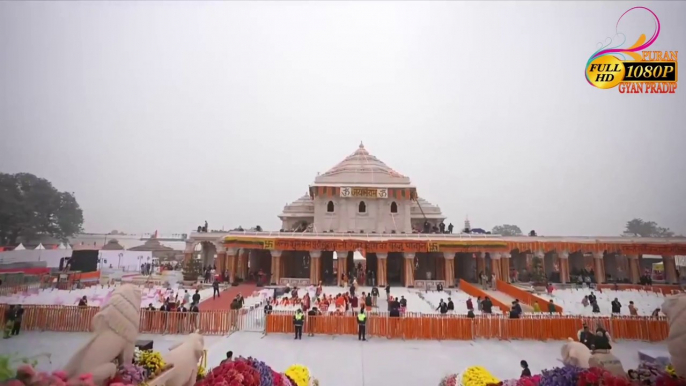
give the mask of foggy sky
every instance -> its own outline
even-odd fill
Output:
[[[686,83],[673,95],[627,95],[591,87],[583,80],[586,61],[605,38],[614,35],[618,16],[638,3],[606,2],[97,2],[0,2],[0,172],[29,172],[51,180],[58,189],[74,192],[85,214],[85,231],[185,232],[207,220],[212,229],[255,226],[278,230],[282,206],[302,196],[315,178],[355,151],[361,140],[369,152],[413,180],[420,196],[439,206],[450,221],[460,228],[467,214],[473,226],[487,229],[506,222],[543,235],[618,235],[628,220],[639,216],[686,235],[686,127]],[[662,24],[661,34],[651,50],[686,51],[686,2],[649,2]],[[652,20],[645,15],[622,22],[630,46],[641,33],[652,34]]]

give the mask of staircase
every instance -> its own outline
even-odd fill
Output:
[[[505,304],[511,304],[516,299],[509,295],[499,291],[493,290],[483,290],[491,299],[496,299]],[[520,305],[523,312],[533,313],[533,309],[531,306],[524,303],[520,300]]]

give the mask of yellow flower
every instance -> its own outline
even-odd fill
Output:
[[[485,386],[491,384],[496,384],[500,382],[500,381],[484,368],[480,366],[473,366],[464,371],[462,375],[462,385],[467,386]]]
[[[310,373],[308,368],[304,366],[300,365],[291,365],[284,373],[291,378],[296,384],[295,386],[308,386],[310,379]]]

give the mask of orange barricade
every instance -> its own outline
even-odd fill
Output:
[[[503,313],[507,313],[511,310],[511,306],[509,304],[505,304],[494,298],[479,288],[467,282],[460,278],[459,289],[473,297],[481,297],[482,299],[487,296],[492,300],[493,305],[499,307]]]
[[[548,305],[549,301],[542,298],[503,281],[501,280],[497,280],[496,285],[497,290],[506,294],[515,299],[518,299],[525,304],[529,305],[533,307],[534,303],[538,302],[540,309],[544,312],[548,312]],[[563,308],[556,304],[555,305],[556,312],[561,313],[563,312]]]
[[[143,333],[164,334],[187,334],[199,329],[204,335],[226,335],[232,330],[250,329],[249,323],[250,319],[246,319],[246,310],[232,311],[205,311],[198,313],[149,311],[141,308],[139,332]],[[22,322],[22,331],[91,332],[91,322],[95,314],[99,311],[99,307],[57,306],[50,305],[23,305],[24,311]],[[0,325],[4,325],[5,313],[8,305],[0,303]]]
[[[646,286],[635,284],[617,284],[616,289],[621,290],[643,290],[649,292],[661,293],[665,296],[683,292],[685,291],[678,285],[661,284],[657,284],[650,286]],[[614,290],[615,288],[615,284],[600,284],[596,287],[603,289]]]
[[[469,340],[478,339],[525,340],[564,340],[570,337],[575,338],[584,323],[594,328],[599,325],[604,326],[613,339],[640,340],[654,342],[666,340],[668,333],[668,326],[665,318],[629,317],[597,318],[560,315],[528,315],[519,319],[510,319],[500,315],[478,316],[474,318],[468,318],[463,315],[426,315],[419,317],[389,317],[372,314],[367,317],[367,335],[392,339],[423,340]],[[304,332],[325,335],[357,335],[357,319],[353,316],[337,316],[307,316],[305,323]],[[265,333],[294,333],[293,314],[273,314],[266,317]]]
[[[656,318],[623,316],[615,317],[590,317],[540,314],[526,315],[520,319],[509,319],[503,315],[479,315],[474,318],[468,318],[464,315],[426,315],[409,313],[402,317],[389,317],[387,313],[368,313],[367,335],[395,339],[430,340],[469,340],[478,339],[527,340],[561,340],[575,336],[584,323],[593,329],[600,325],[608,331],[613,339],[622,339],[658,342],[666,339],[669,331],[665,317]],[[141,310],[140,321],[140,332],[158,334],[187,334],[197,330],[206,335],[224,335],[236,331],[252,331],[268,333],[294,333],[292,312],[275,312],[266,317],[258,307],[247,310],[186,312],[168,312]],[[22,331],[87,332],[91,330],[91,321],[100,308],[91,307],[37,305],[25,305],[22,323]],[[357,335],[357,318],[350,313],[342,315],[307,316],[304,332],[325,335]],[[0,325],[4,325],[5,312],[8,306],[0,303]]]

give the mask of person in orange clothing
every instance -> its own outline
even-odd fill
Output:
[[[337,312],[343,313],[345,310],[345,304],[346,306],[345,298],[339,294],[336,298],[335,303]]]

